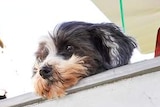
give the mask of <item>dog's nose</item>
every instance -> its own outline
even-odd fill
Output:
[[[40,72],[41,77],[45,79],[51,76],[52,76],[52,68],[48,66],[45,66],[41,68],[39,74]]]

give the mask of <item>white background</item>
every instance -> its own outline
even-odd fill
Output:
[[[52,31],[55,25],[62,22],[75,20],[91,22],[105,22],[109,21],[97,8],[91,1],[87,0],[0,0],[0,37],[4,43],[6,49],[0,50],[4,52],[0,54],[0,89],[3,89],[7,91],[7,96],[10,97],[16,96],[20,94],[32,91],[31,81],[32,71],[32,66],[34,61],[33,57],[36,49],[37,43],[38,38],[43,35],[47,35],[48,31]]]

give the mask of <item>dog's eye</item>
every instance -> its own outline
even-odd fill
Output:
[[[57,54],[61,56],[63,56],[64,59],[69,59],[72,55],[74,52],[74,47],[70,45],[66,45],[65,48],[64,46],[62,50],[61,48]]]
[[[69,44],[66,48],[67,51],[71,53],[73,53],[74,47],[70,45]]]
[[[63,49],[65,50],[61,50],[58,54],[62,56],[66,59],[70,58],[74,52],[74,47],[70,45],[68,45]]]

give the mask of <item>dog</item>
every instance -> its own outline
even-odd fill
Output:
[[[138,47],[135,39],[124,34],[121,30],[116,24],[112,23],[91,23],[76,21],[71,21],[69,22],[65,22],[56,26],[52,33],[50,33],[40,41],[37,51],[35,53],[35,62],[33,67],[33,71],[34,87],[36,93],[41,96],[48,99],[57,98],[65,96],[67,89],[73,86],[79,82],[83,78],[103,72],[107,70],[125,65],[129,63],[134,49]]]

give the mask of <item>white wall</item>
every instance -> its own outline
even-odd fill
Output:
[[[63,98],[55,100],[48,100],[42,103],[29,106],[30,107],[34,106],[35,107],[81,107],[159,107],[160,105],[160,92],[159,94],[160,86],[159,82],[160,80],[160,71],[158,72],[156,72],[143,75],[132,78],[122,80],[114,83],[102,85],[94,88],[71,94]]]

